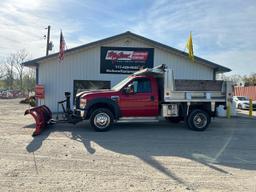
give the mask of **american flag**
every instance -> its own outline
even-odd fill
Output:
[[[65,43],[64,37],[61,30],[60,36],[60,40],[59,53],[59,60],[62,61],[63,61],[64,57],[65,45]]]

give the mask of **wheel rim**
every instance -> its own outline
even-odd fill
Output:
[[[207,116],[206,118],[205,114],[201,113],[199,113],[195,115],[193,119],[193,122],[196,127],[200,129],[200,128],[204,128],[207,124]]]
[[[110,118],[108,114],[103,112],[99,113],[94,117],[94,124],[97,128],[102,129],[106,128],[110,123]]]

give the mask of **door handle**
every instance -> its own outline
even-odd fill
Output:
[[[155,97],[154,99],[154,96],[150,96],[150,100],[153,101],[154,101]]]

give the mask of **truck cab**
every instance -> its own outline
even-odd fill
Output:
[[[154,77],[146,76],[129,76],[129,81],[122,86],[118,87],[111,88],[119,92],[119,97],[118,104],[120,108],[121,116],[126,117],[131,117],[156,116],[159,114],[159,110],[158,87],[156,79]]]
[[[140,117],[159,116],[159,110],[158,87],[156,79],[154,77],[146,76],[135,76],[133,75],[128,77],[109,90],[95,91],[85,92],[80,95],[80,103],[79,108],[86,113],[85,118],[88,118],[89,112],[91,105],[94,105],[94,109],[97,106],[103,106],[107,107],[112,110],[116,109],[117,114],[115,115],[118,117]]]

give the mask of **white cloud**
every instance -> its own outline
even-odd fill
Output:
[[[51,39],[54,43],[54,51],[58,51],[60,29],[62,28],[68,48],[97,40],[104,37],[128,30],[174,47],[183,50],[190,31],[192,30],[195,53],[198,56],[214,61],[219,64],[229,67],[233,70],[233,73],[249,73],[256,70],[253,68],[256,52],[256,40],[254,37],[256,33],[256,2],[253,0],[244,1],[240,0],[230,0],[226,1],[218,0],[214,1],[206,0],[195,0],[191,1],[183,0],[171,0],[145,1],[145,8],[131,13],[127,11],[125,6],[130,5],[129,9],[138,10],[135,2],[133,8],[130,1],[122,1],[122,2],[107,0],[103,3],[99,1],[65,0],[61,1],[57,0],[2,0],[0,4],[0,57],[3,57],[12,52],[25,48],[32,53],[33,58],[45,55],[45,47],[46,41],[42,38],[46,32],[45,27],[50,24],[52,26],[51,35]],[[241,67],[245,65],[251,67]]]
[[[202,0],[186,1],[175,1],[161,0],[154,3],[148,11],[147,14],[141,17],[136,25],[131,27],[131,29],[143,35],[145,34],[159,41],[179,49],[183,50],[190,31],[192,31],[195,50],[195,55],[215,61],[219,64],[229,66],[233,71],[233,73],[249,73],[252,71],[256,72],[255,64],[256,46],[256,39],[254,38],[256,33],[256,1],[244,1],[240,0],[228,1],[206,1]],[[241,68],[245,63],[252,68]]]
[[[17,0],[9,0],[1,3],[0,10],[0,57],[4,58],[7,55],[20,49],[26,48],[32,55],[33,58],[45,55],[46,40],[42,37],[48,32],[45,29],[49,24],[53,26],[51,29],[51,40],[55,43],[54,51],[58,51],[58,46],[60,30],[61,28],[63,30],[66,39],[77,30],[79,30],[80,23],[76,21],[72,21],[67,18],[65,20],[61,18],[61,10],[58,10],[58,6],[57,1],[43,0],[25,0],[21,1]],[[50,14],[51,12],[55,13],[55,18]],[[48,5],[52,5],[49,7]]]
[[[215,54],[211,54],[205,55],[205,58],[217,63],[221,63],[221,64],[230,68],[234,70],[228,74],[237,74],[244,75],[254,73],[256,72],[256,54],[255,50],[246,50],[242,51],[236,50],[231,50],[229,51],[219,52]]]

